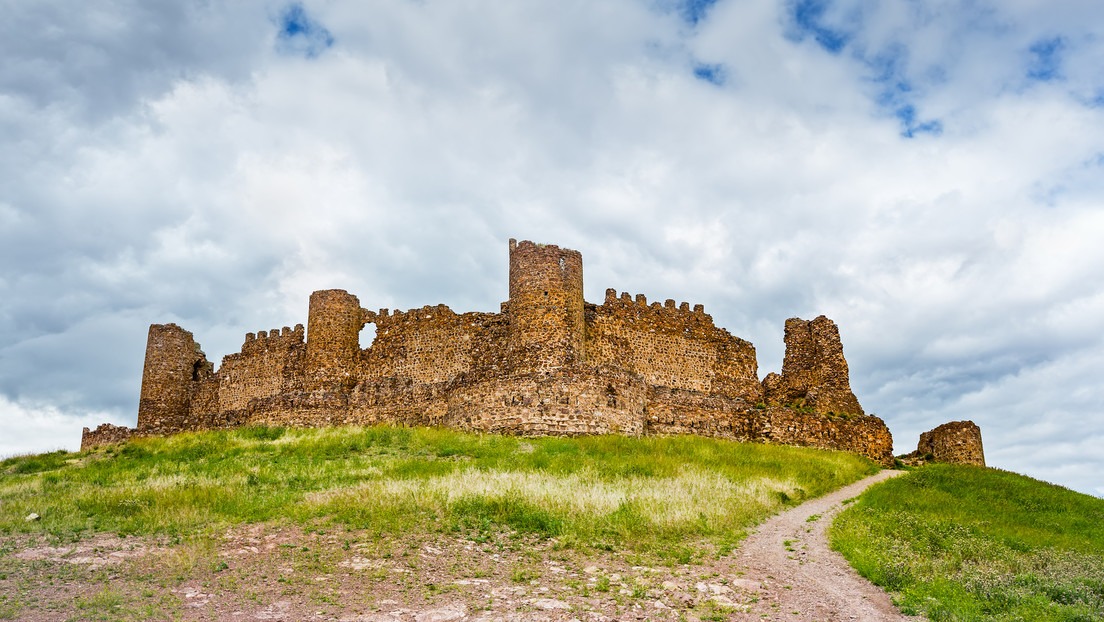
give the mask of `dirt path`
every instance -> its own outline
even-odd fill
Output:
[[[886,593],[857,574],[840,554],[829,548],[826,532],[836,514],[842,509],[844,500],[857,496],[869,486],[903,473],[887,470],[789,510],[767,521],[741,545],[736,555],[736,565],[745,572],[737,584],[749,591],[758,591],[759,598],[747,613],[735,619],[805,621],[879,621],[918,620],[902,615],[894,606]]]

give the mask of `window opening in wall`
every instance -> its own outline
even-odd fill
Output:
[[[559,257],[559,266],[562,272],[566,270],[566,264],[565,260],[562,256],[560,259]]]
[[[359,347],[362,349],[367,349],[371,347],[374,342],[377,332],[375,323],[367,323],[361,330],[359,334]]]
[[[192,374],[192,381],[198,381],[200,375],[199,373],[202,367],[202,362],[197,360],[193,365]]]

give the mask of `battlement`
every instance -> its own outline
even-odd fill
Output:
[[[786,321],[786,357],[782,371],[760,384],[754,345],[717,326],[702,305],[668,299],[649,303],[647,296],[607,289],[601,306],[584,301],[582,254],[575,250],[513,239],[509,241],[509,296],[497,313],[470,312],[459,314],[443,303],[404,310],[363,308],[357,297],[340,288],[311,293],[305,324],[247,333],[240,352],[225,356],[217,373],[189,332],[173,324],[150,326],[137,429],[105,427],[84,431],[87,447],[142,435],[245,424],[322,426],[340,424],[448,425],[467,429],[521,434],[690,433],[859,451],[884,464],[892,460],[890,433],[877,417],[839,418],[825,413],[863,413],[850,390],[837,328],[826,318]],[[375,326],[375,338],[367,348],[360,347],[360,332],[368,323]]]
[[[440,318],[453,318],[459,315],[446,305],[440,304],[438,305],[426,305],[422,307],[410,309],[405,311],[382,309],[378,312],[366,311],[364,314],[367,322],[373,323],[378,325],[390,322],[412,322],[432,320]]]
[[[643,294],[638,294],[634,296],[627,292],[618,293],[616,289],[610,288],[606,290],[604,302],[602,306],[611,309],[622,309],[633,310],[643,316],[647,313],[663,313],[673,317],[704,321],[712,324],[712,317],[705,313],[703,304],[695,304],[691,307],[689,302],[677,302],[673,299],[667,299],[662,303],[656,302],[648,303],[647,297]]]
[[[250,354],[267,348],[284,348],[305,343],[305,330],[303,324],[296,324],[294,328],[285,326],[280,329],[275,329],[246,333],[244,342],[241,350],[241,354]]]

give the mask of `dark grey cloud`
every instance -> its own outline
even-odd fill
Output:
[[[68,3],[38,2],[10,8],[0,27],[0,40],[4,40],[4,69],[0,74],[0,92],[23,99],[37,110],[61,109],[77,121],[102,122],[113,116],[130,112],[144,98],[159,95],[179,80],[210,72],[233,80],[247,76],[256,59],[273,37],[261,2],[241,2],[227,7],[200,0],[181,2],[150,2],[118,0],[75,9]]]

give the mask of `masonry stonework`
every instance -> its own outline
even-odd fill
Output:
[[[822,316],[811,321],[792,319],[786,322],[786,353],[782,371],[759,382],[754,346],[717,326],[701,306],[667,300],[662,303],[610,289],[601,305],[584,301],[582,254],[555,246],[509,240],[509,298],[497,313],[456,313],[443,304],[404,311],[364,309],[357,297],[343,290],[319,290],[310,297],[307,325],[248,333],[240,352],[226,356],[216,372],[190,334],[174,324],[151,325],[136,429],[105,425],[83,434],[82,449],[137,436],[254,424],[305,426],[390,424],[448,426],[467,430],[530,435],[625,434],[694,434],[853,451],[885,465],[893,463],[891,434],[879,418],[864,414],[850,387],[837,326]],[[370,347],[360,348],[359,332],[370,322],[377,332]]]
[[[985,462],[980,428],[974,422],[967,420],[948,422],[921,434],[916,451],[903,457],[901,461],[911,465],[918,465],[927,462],[936,462],[985,466]]]

